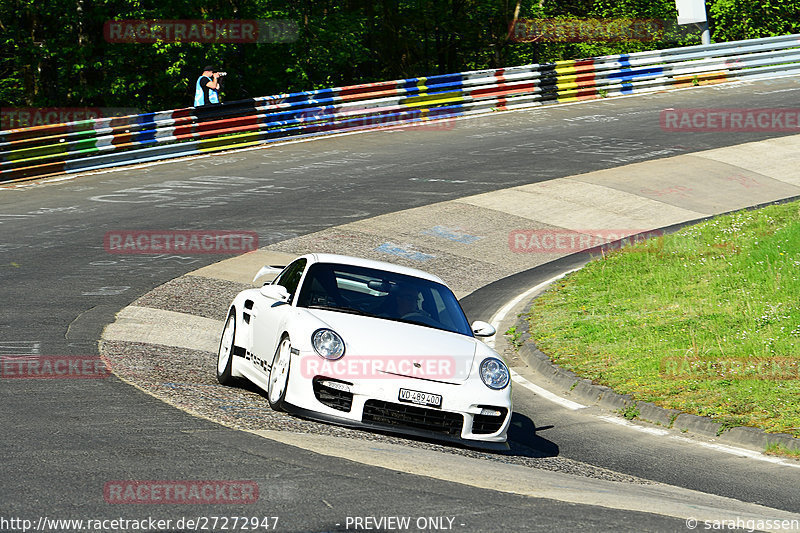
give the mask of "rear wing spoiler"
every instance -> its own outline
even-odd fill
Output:
[[[259,278],[271,274],[275,275],[279,274],[286,266],[272,266],[266,265],[261,268],[253,279],[254,284]]]

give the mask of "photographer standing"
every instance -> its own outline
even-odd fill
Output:
[[[207,105],[219,104],[221,101],[219,94],[220,86],[219,77],[225,74],[217,72],[212,66],[206,66],[202,74],[198,79],[196,83],[194,102],[195,107]]]

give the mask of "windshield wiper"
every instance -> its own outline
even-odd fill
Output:
[[[334,311],[338,311],[346,313],[361,315],[366,315],[368,314],[359,309],[348,307],[344,307],[321,305],[310,305],[306,308]]]

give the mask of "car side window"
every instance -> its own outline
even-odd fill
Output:
[[[289,265],[279,277],[275,280],[274,284],[280,285],[286,288],[289,293],[293,296],[296,291],[306,265],[307,261],[304,257]]]

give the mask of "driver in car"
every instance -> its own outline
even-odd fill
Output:
[[[401,288],[399,292],[396,294],[397,316],[402,318],[412,314],[421,315],[427,318],[431,318],[427,312],[420,308],[419,303],[419,292],[415,290],[407,288]]]

